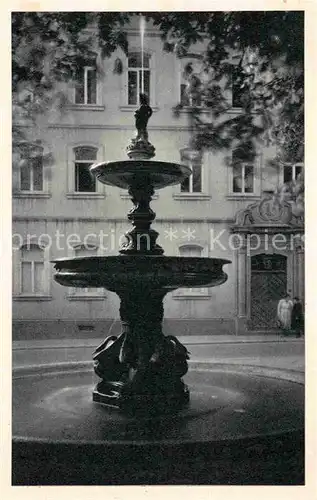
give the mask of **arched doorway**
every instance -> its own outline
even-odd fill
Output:
[[[237,302],[236,329],[237,333],[245,334],[253,331],[272,332],[277,329],[276,315],[278,300],[288,292],[293,296],[298,295],[303,301],[304,295],[304,252],[302,239],[304,232],[303,220],[293,214],[291,205],[287,201],[276,202],[275,198],[268,194],[261,199],[249,205],[237,212],[235,223],[231,228],[232,233],[239,234],[239,247],[236,260],[236,278]]]
[[[263,254],[255,255],[251,257],[251,266],[250,323],[249,328],[253,330],[270,329],[276,328],[276,314],[278,301],[287,294],[287,257],[280,254]]]

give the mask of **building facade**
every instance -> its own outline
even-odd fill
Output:
[[[110,160],[127,160],[126,147],[135,133],[133,115],[139,103],[138,96],[142,86],[149,97],[153,113],[148,126],[150,142],[156,147],[156,160],[187,163],[192,169],[192,177],[181,185],[156,191],[151,206],[158,216],[152,225],[160,234],[158,241],[168,255],[215,257],[228,259],[232,262],[224,267],[228,275],[228,281],[219,287],[208,289],[182,289],[169,293],[165,299],[164,332],[176,334],[242,334],[274,331],[277,301],[287,292],[304,299],[304,276],[303,227],[288,203],[274,204],[270,194],[281,183],[294,179],[303,170],[303,165],[272,166],[270,161],[275,155],[274,149],[261,146],[253,163],[235,162],[229,165],[226,159],[235,152],[218,153],[193,151],[188,147],[190,136],[189,111],[192,104],[184,92],[183,67],[190,62],[198,74],[202,47],[185,58],[177,59],[174,53],[164,53],[159,35],[154,29],[146,29],[145,50],[141,55],[139,32],[132,26],[129,30],[129,56],[118,50],[111,58],[101,61],[87,61],[87,66],[81,68],[77,86],[69,89],[70,103],[62,114],[50,113],[41,138],[45,144],[43,153],[51,152],[53,163],[45,166],[38,157],[28,158],[13,175],[13,339],[41,338],[100,337],[119,331],[119,300],[115,294],[102,289],[66,289],[53,281],[54,269],[50,261],[60,257],[117,254],[129,225],[126,215],[132,205],[127,192],[96,182],[89,174],[88,168],[92,163]],[[238,114],[237,97],[229,93],[232,104],[228,114]],[[173,109],[180,100],[184,105],[179,117],[174,116]],[[113,72],[114,65],[122,65],[122,73]]]

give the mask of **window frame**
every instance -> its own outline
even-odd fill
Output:
[[[85,102],[83,103],[76,103],[76,80],[73,86],[69,95],[70,96],[71,104],[67,106],[69,109],[80,110],[99,111],[103,111],[105,108],[103,101],[103,80],[100,76],[98,69],[97,58],[98,60],[98,53],[95,54],[96,59],[94,64],[91,64],[91,61],[79,68],[84,70],[84,94],[87,95],[87,81],[88,83],[87,72],[92,69],[96,71],[96,101],[94,104]]]
[[[20,169],[20,192],[43,192],[44,182],[43,175],[44,171],[43,166],[43,160],[40,166],[42,171],[42,189],[35,189],[34,186],[35,183],[34,178],[34,170],[35,166],[32,160],[29,165],[27,165],[27,168],[29,168],[30,174],[30,189],[22,189],[22,169],[26,167],[26,166],[22,166]]]
[[[127,105],[132,106],[140,106],[139,95],[141,91],[141,87],[140,83],[142,72],[142,66],[130,66],[129,61],[133,54],[139,55],[143,56],[139,51],[130,53],[127,58],[127,86],[128,96]],[[129,79],[130,73],[136,73],[136,82],[137,86],[136,99],[136,103],[129,103]],[[148,66],[144,66],[143,71],[143,75],[147,71],[149,74],[149,89],[150,91],[145,93],[149,96],[151,102],[151,74],[150,61],[151,57],[148,53],[144,53],[144,56],[148,57],[149,61]]]
[[[28,261],[21,258],[21,289],[22,287],[21,293],[24,294],[31,294],[33,295],[42,294],[42,289],[40,292],[36,292],[35,289],[35,278],[36,264],[41,264],[43,267],[43,273],[44,271],[44,260],[32,260]],[[23,292],[23,268],[26,263],[31,265],[31,290],[29,290],[25,292]]]
[[[88,106],[94,106],[98,104],[98,84],[97,69],[96,65],[94,66],[90,65],[86,65],[81,68],[82,69],[84,73],[83,78],[84,98],[84,102],[82,103],[76,102],[76,86],[75,84],[74,95],[74,103],[77,107],[77,105]],[[95,102],[88,103],[88,72],[90,71],[94,71],[96,72],[96,76],[95,91],[96,95]]]
[[[52,279],[51,275],[50,252],[49,245],[39,245],[31,241],[24,241],[18,249],[13,249],[13,300],[51,300],[51,283]],[[42,290],[39,292],[30,291],[32,292],[22,292],[22,267],[23,262],[31,262],[32,272],[32,282],[34,285],[34,262],[43,262],[43,274],[42,278],[43,284]],[[43,252],[43,261],[35,261],[33,260],[29,261],[22,259],[22,251],[29,246],[35,246]],[[31,287],[34,291],[34,286]]]
[[[183,73],[186,63],[184,65],[183,61],[187,61],[187,64],[193,61],[202,61],[204,57],[200,54],[191,53],[177,58],[178,65],[177,66],[178,79],[177,94],[177,102],[181,103],[182,97],[181,86],[186,85],[186,81],[183,77]],[[189,105],[182,105],[181,112],[188,112],[194,107],[202,110],[206,108],[203,98],[201,104],[193,106],[192,102],[189,102]],[[188,95],[189,101],[191,101],[192,97]],[[195,71],[194,74],[198,74]]]
[[[75,166],[76,162],[81,162],[78,160],[76,160],[76,156],[75,152],[76,148],[83,147],[96,148],[96,160],[92,161],[92,164],[102,162],[104,159],[104,147],[99,144],[93,142],[87,141],[77,143],[71,144],[67,146],[67,166],[68,164],[67,173],[68,180],[67,178],[68,191],[66,197],[72,199],[72,198],[85,199],[89,199],[104,198],[105,194],[105,188],[103,184],[96,179],[96,190],[93,192],[76,191],[76,184],[75,180],[76,178],[76,171]],[[83,161],[83,163],[88,163],[88,161]]]
[[[189,195],[198,195],[202,193],[203,191],[203,180],[202,176],[203,172],[203,167],[201,159],[197,160],[191,159],[190,160],[186,162],[186,167],[187,166],[191,169],[192,173],[189,177],[188,179],[189,183],[189,190],[187,191],[183,191],[182,188],[182,182],[180,185],[180,191],[182,194]],[[200,191],[195,191],[193,190],[194,182],[194,169],[196,165],[200,166],[200,181],[201,187]]]
[[[129,54],[137,53],[141,54],[141,49],[138,47],[131,47],[128,54],[125,56],[124,60],[122,76],[122,92],[121,103],[122,103],[120,107],[121,111],[134,111],[139,105],[139,93],[137,93],[137,104],[129,104]],[[153,112],[157,110],[156,93],[156,66],[155,53],[150,50],[146,50],[144,54],[149,57],[149,67],[143,69],[148,69],[150,73],[150,95],[149,104],[152,108]],[[141,68],[132,68],[131,66],[131,70],[141,70]]]
[[[282,163],[280,167],[279,176],[279,185],[281,185],[285,183],[284,178],[284,171],[285,167],[292,167],[292,181],[288,181],[290,182],[294,182],[296,179],[295,175],[294,175],[296,171],[296,167],[301,167],[303,173],[304,171],[304,162],[296,162],[294,163],[288,162],[286,163]]]
[[[261,194],[261,169],[262,155],[258,155],[251,161],[238,160],[234,161],[232,158],[231,164],[228,166],[228,192],[227,199],[251,198],[252,199],[256,198],[260,198]],[[253,192],[234,192],[233,187],[234,178],[233,171],[235,165],[240,165],[244,171],[246,167],[253,166]],[[243,184],[245,181],[243,177]]]
[[[185,199],[188,200],[207,200],[211,198],[210,193],[205,191],[206,187],[209,188],[209,170],[206,166],[206,162],[208,162],[208,153],[203,153],[199,151],[190,148],[190,147],[186,147],[180,150],[180,162],[185,165],[190,167],[194,163],[200,163],[201,167],[201,192],[192,191],[192,192],[181,191],[181,185],[175,186],[173,196],[174,199],[179,200]],[[190,181],[191,185],[193,184],[192,177],[193,173],[190,177]]]
[[[244,106],[240,105],[235,105],[234,102],[234,89],[233,91],[234,85],[234,73],[240,70],[241,73],[243,73],[242,69],[236,64],[232,64],[231,82],[230,85],[230,100],[231,108],[234,110],[242,110]],[[241,95],[240,98],[241,100]]]
[[[232,193],[235,195],[239,194],[244,195],[254,195],[255,191],[255,170],[254,165],[249,163],[250,162],[240,162],[242,163],[234,164],[232,168],[238,167],[241,171],[241,180],[242,182],[241,191],[235,191],[234,188],[234,174],[233,176]],[[252,168],[252,175],[253,179],[252,186],[252,191],[246,191],[246,168]]]
[[[97,185],[97,180],[93,179],[95,189],[92,191],[86,191],[78,189],[80,182],[79,184],[79,179],[77,178],[78,172],[77,168],[76,168],[78,164],[86,166],[87,171],[91,165],[95,163],[97,159],[97,155],[98,151],[97,148],[92,148],[94,147],[89,146],[89,148],[94,149],[96,157],[94,160],[77,159],[76,154],[76,150],[78,147],[77,148],[73,148],[74,156],[74,171],[75,181],[74,179],[75,191],[77,193],[83,193],[85,194],[96,193]],[[86,147],[87,149],[87,146],[83,146],[83,148]],[[94,163],[90,163],[91,160]]]
[[[36,145],[34,146],[39,149],[41,158],[42,178],[42,190],[38,190],[34,189],[34,165],[24,165],[17,168],[17,172],[13,173],[14,179],[14,184],[17,188],[14,190],[13,195],[16,198],[48,198],[52,195],[49,190],[50,186],[49,175],[49,167],[44,167],[44,147]],[[21,182],[22,168],[26,168],[30,168],[31,175],[30,173],[30,189],[28,190],[22,189]],[[32,163],[32,158],[29,159],[25,158],[24,159],[22,154],[20,158],[26,162]]]

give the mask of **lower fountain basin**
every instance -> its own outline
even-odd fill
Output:
[[[158,161],[144,160],[127,160],[123,161],[119,161],[105,162],[93,165],[89,170],[100,182],[123,189],[128,189],[133,183],[136,178],[142,179],[142,183],[151,185],[155,189],[160,189],[169,186],[181,183],[183,180],[191,175],[191,169],[187,166],[174,163]]]
[[[123,255],[121,256],[89,257],[54,260],[56,271],[54,278],[60,285],[75,287],[103,287],[115,292],[128,286],[136,288],[140,286],[150,285],[152,290],[159,289],[173,290],[182,287],[212,287],[224,283],[227,279],[227,275],[222,269],[223,265],[230,263],[228,260],[212,258],[135,255]]]
[[[92,402],[92,392],[96,379],[90,362],[24,368],[15,370],[13,380],[13,485],[37,485],[176,484],[303,484],[303,473],[304,386],[281,372],[280,378],[272,378],[269,371],[236,366],[192,363],[185,380],[189,387],[191,395],[189,406],[178,412],[150,418],[130,417]]]

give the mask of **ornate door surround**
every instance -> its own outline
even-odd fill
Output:
[[[236,234],[239,240],[238,250],[235,251],[236,287],[236,334],[245,334],[255,330],[251,315],[252,304],[251,289],[251,259],[256,255],[264,254],[269,255],[278,254],[286,258],[286,284],[287,292],[293,296],[297,295],[304,302],[304,250],[303,241],[304,227],[303,220],[295,217],[292,212],[291,205],[286,202],[278,202],[270,196],[249,205],[237,213],[235,223],[231,228],[231,232]],[[256,331],[272,332],[273,328],[271,324],[266,328],[257,328]]]
[[[276,313],[279,300],[287,294],[287,256],[275,253],[271,255],[265,254],[256,254],[251,257],[251,276],[250,299],[250,318],[248,325],[251,330],[262,330],[260,329],[270,330],[276,328]]]

